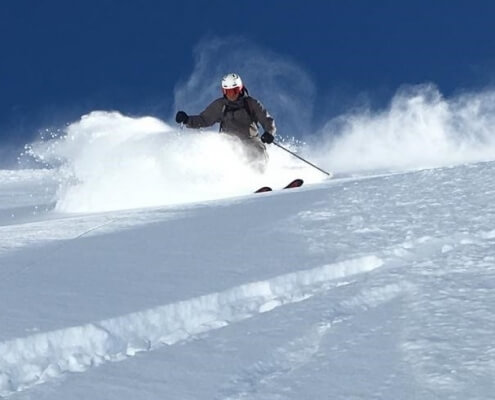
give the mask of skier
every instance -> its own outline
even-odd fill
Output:
[[[239,139],[244,144],[243,148],[252,166],[263,172],[268,160],[265,144],[269,144],[273,142],[276,129],[274,120],[259,101],[250,96],[239,75],[231,73],[224,76],[221,82],[223,97],[216,99],[202,112],[198,115],[189,115],[182,111],[178,111],[176,115],[176,122],[185,124],[189,128],[199,128],[212,126],[216,123],[220,124],[219,131]],[[264,133],[258,137],[258,122],[264,129]]]

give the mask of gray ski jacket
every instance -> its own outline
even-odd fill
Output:
[[[247,95],[243,95],[233,102],[224,97],[219,98],[214,101],[202,112],[199,115],[189,116],[186,126],[190,128],[196,128],[209,127],[216,123],[220,123],[220,132],[222,132],[236,136],[244,142],[250,142],[258,146],[260,145],[264,146],[258,136],[258,122],[262,126],[265,131],[275,135],[276,128],[274,120],[259,101]]]

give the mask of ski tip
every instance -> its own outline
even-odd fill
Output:
[[[296,188],[302,186],[304,182],[303,179],[300,179],[298,178],[289,183],[288,185],[283,188],[285,189],[292,188]]]
[[[272,191],[272,188],[267,186],[263,186],[265,187],[262,187],[255,191],[254,193],[260,193]]]

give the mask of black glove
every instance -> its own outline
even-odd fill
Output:
[[[187,122],[189,118],[187,114],[183,111],[178,111],[176,115],[176,122],[179,123],[187,123]]]
[[[274,141],[274,137],[271,133],[267,132],[264,132],[261,136],[261,138],[260,138],[263,143],[270,144]]]

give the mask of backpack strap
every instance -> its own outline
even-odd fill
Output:
[[[222,117],[220,121],[219,128],[219,133],[223,131],[223,121],[225,116],[227,112],[227,106],[224,104],[222,108]]]
[[[249,115],[251,120],[255,125],[256,129],[259,129],[258,122],[256,116],[249,103],[249,99],[251,98],[249,95],[244,98],[244,106]]]
[[[248,114],[250,117],[251,121],[257,124],[256,118],[254,112],[249,104],[249,102],[248,100],[249,96],[247,96],[246,98],[245,96],[243,103],[244,103],[244,107],[248,113]]]

